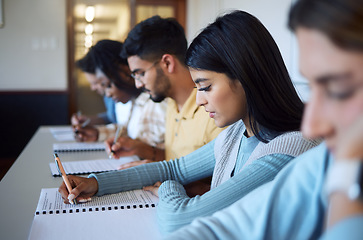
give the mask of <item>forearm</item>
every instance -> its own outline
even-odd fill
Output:
[[[356,215],[361,214],[363,215],[363,202],[359,201],[360,200],[353,201],[348,198],[344,193],[337,192],[333,194],[332,194],[330,198],[330,205],[328,213],[327,226],[328,229],[335,225],[338,222],[342,220]]]
[[[137,147],[135,147],[135,154],[141,158],[142,159],[148,159],[154,161],[160,161],[165,160],[165,151],[166,150],[155,147],[149,145],[139,140],[134,140],[137,141]]]
[[[362,164],[363,158],[363,151],[362,147],[363,141],[363,114],[343,133],[345,134],[340,136],[335,155],[335,160],[334,164],[344,164],[349,163],[350,166],[354,166],[354,169],[359,173],[347,172],[349,168],[336,168],[339,169],[344,169],[345,171],[342,176],[348,176],[355,176],[358,178],[356,184],[360,184],[361,180],[359,176],[362,170],[359,166]],[[329,206],[327,218],[327,228],[329,229],[340,222],[355,216],[360,215],[363,217],[363,202],[362,197],[352,200],[348,198],[347,194],[343,191],[333,191],[329,197]],[[335,165],[335,167],[340,166],[347,166],[345,165]],[[326,180],[328,182],[329,173]],[[341,182],[343,179],[338,178]],[[335,177],[332,179],[336,179],[336,175]]]
[[[355,216],[350,216],[350,217],[338,222],[327,231],[324,234],[320,240],[339,240],[343,239],[356,240],[361,240],[363,235],[363,215],[353,215]]]
[[[98,141],[103,141],[109,138],[114,136],[116,131],[116,125],[114,124],[109,124],[107,125],[99,125],[95,126],[98,131]]]
[[[209,217],[199,218],[195,220],[190,224],[181,228],[178,230],[170,234],[165,234],[163,240],[182,240],[186,239],[191,240],[202,240],[209,239],[207,240],[228,239],[259,239],[251,233],[249,237],[245,237],[241,232],[245,226],[244,227],[243,223],[240,218],[241,212],[243,213],[241,206],[237,203]]]
[[[195,218],[212,215],[213,213],[230,205],[243,197],[253,190],[267,182],[272,180],[276,175],[292,158],[286,155],[277,154],[270,155],[255,161],[233,177],[228,180],[224,183],[201,196],[197,196],[193,198],[189,198],[185,192],[184,188],[179,183],[172,181],[167,181],[162,184],[159,189],[159,196],[158,217],[163,230],[167,232],[171,232],[183,226],[192,222]],[[203,174],[207,175],[208,171]]]
[[[186,160],[184,158],[171,161],[164,161],[146,164],[119,171],[114,171],[97,174],[92,174],[88,177],[94,177],[97,179],[99,187],[97,195],[107,194],[136,189],[139,189],[143,187],[152,185],[158,181],[174,180],[185,183],[196,180],[198,174],[193,171],[195,165],[186,163],[193,160],[187,158]],[[189,168],[185,166],[191,166]]]
[[[167,167],[168,163],[159,162],[155,163],[146,164],[123,170],[118,171],[114,171],[97,174],[92,174],[88,177],[95,177],[98,183],[98,190],[97,195],[101,195],[108,194],[137,189],[141,189],[142,187],[152,185],[158,181],[164,181],[172,177],[170,173],[170,168]]]

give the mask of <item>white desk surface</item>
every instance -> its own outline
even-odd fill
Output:
[[[41,126],[37,131],[10,169],[0,182],[0,239],[5,240],[22,240],[27,239],[30,230],[41,189],[44,188],[58,188],[62,182],[62,178],[58,177],[52,177],[49,166],[49,163],[54,161],[53,154],[53,143],[57,142],[48,128],[54,127]],[[87,153],[77,155],[77,160],[82,160],[89,159]],[[67,154],[60,155],[61,161],[68,161]]]

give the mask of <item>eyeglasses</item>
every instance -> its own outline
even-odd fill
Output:
[[[131,73],[130,76],[136,80],[139,81],[141,81],[141,79],[139,78],[144,77],[145,73],[156,65],[160,60],[157,61],[155,61],[150,67],[143,71],[137,70]]]

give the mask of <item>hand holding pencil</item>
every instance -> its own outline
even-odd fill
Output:
[[[84,115],[79,111],[77,113],[73,114],[71,118],[71,122],[72,126],[84,126],[84,127],[88,125],[89,123],[90,125],[90,118],[88,116]]]
[[[98,189],[98,181],[94,178],[88,178],[73,176],[67,176],[65,171],[59,158],[58,154],[55,153],[54,156],[56,164],[61,175],[63,179],[63,182],[58,191],[60,192],[65,203],[77,204],[78,203],[83,203],[91,200],[91,196],[97,193]]]
[[[81,128],[77,128],[75,132],[75,137],[76,141],[81,142],[93,142],[98,140],[99,135],[99,131],[96,127],[92,126],[86,126],[88,127]]]
[[[90,125],[91,119],[89,117],[83,116],[82,115],[80,111],[76,112],[78,113],[72,115],[71,121],[75,134],[78,134],[80,129],[85,128],[89,123]]]
[[[67,189],[68,193],[71,193],[72,189],[72,187],[70,183],[68,178],[64,169],[57,153],[55,153],[54,156],[56,165],[58,169],[59,173],[62,177],[65,185]],[[71,199],[73,200],[69,202],[73,203],[71,204],[77,204],[76,200],[75,199]]]
[[[93,142],[98,140],[98,138],[99,132],[97,128],[93,126],[88,126],[91,122],[92,121],[89,117],[82,115],[80,111],[78,111],[77,114],[73,114],[71,121],[73,128],[74,134],[76,141],[81,142]]]
[[[112,145],[110,147],[110,151],[109,158],[114,158],[115,156],[115,152],[116,151],[112,150],[112,146],[116,143],[122,134],[123,128],[123,126],[122,125],[118,125],[117,128],[116,132]]]
[[[130,137],[124,136],[120,136],[116,141],[115,138],[109,138],[105,140],[106,150],[110,156],[117,159],[121,157],[137,155],[138,156],[142,155],[142,153],[144,150],[148,145],[141,141],[137,139],[131,139]]]

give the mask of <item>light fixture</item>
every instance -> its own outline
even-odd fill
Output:
[[[85,41],[91,41],[92,43],[93,39],[93,36],[91,35],[86,35],[85,37]]]
[[[85,41],[85,46],[87,50],[89,48],[92,47],[92,43],[93,45],[92,41],[93,40],[89,41]]]
[[[85,18],[87,22],[92,22],[94,20],[95,16],[95,7],[93,6],[87,6],[85,12]]]
[[[94,28],[93,24],[91,24],[95,17],[95,7],[93,6],[87,6],[85,10],[85,18],[87,22],[86,26],[85,27],[85,35],[86,33],[85,40],[85,50],[88,51],[88,50],[93,44],[93,36]]]
[[[93,34],[93,25],[91,24],[87,24],[85,28],[85,31],[86,35],[90,35]]]

